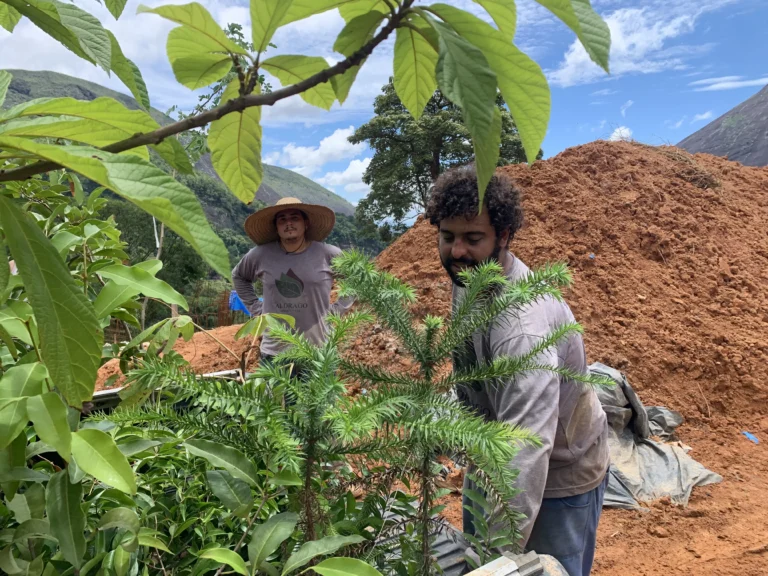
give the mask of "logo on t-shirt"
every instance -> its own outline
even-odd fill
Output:
[[[275,280],[276,288],[281,295],[286,298],[295,298],[300,297],[303,293],[304,283],[290,268],[287,273],[283,273],[280,278]]]

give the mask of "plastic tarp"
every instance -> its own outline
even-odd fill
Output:
[[[251,314],[236,292],[233,289],[230,294],[229,303],[230,310],[235,311],[239,311],[245,313],[247,316],[251,316]],[[260,302],[263,298],[259,298]]]
[[[694,487],[721,482],[722,477],[706,468],[688,455],[689,449],[675,439],[675,429],[684,421],[680,413],[661,407],[645,408],[625,377],[621,372],[599,363],[590,366],[590,372],[611,377],[618,386],[598,389],[597,393],[608,419],[611,461],[609,482],[605,495],[604,506],[628,509],[643,509],[642,503],[656,500],[668,496],[673,503],[685,506]]]

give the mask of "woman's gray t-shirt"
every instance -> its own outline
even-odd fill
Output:
[[[319,344],[325,341],[328,329],[325,317],[331,313],[343,314],[351,307],[354,299],[340,299],[331,306],[330,299],[333,283],[331,260],[342,253],[339,248],[320,242],[312,242],[307,249],[300,253],[287,253],[278,241],[255,247],[248,252],[233,270],[232,279],[237,294],[253,315],[272,313],[285,314],[295,318],[297,331],[305,336],[312,343]],[[270,338],[267,332],[261,342],[261,355],[275,355],[284,350],[284,345]],[[257,280],[261,280],[263,287],[263,303],[258,300],[252,284]]]

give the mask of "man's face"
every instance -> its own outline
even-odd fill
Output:
[[[288,241],[302,240],[308,227],[308,222],[306,222],[302,213],[298,210],[294,209],[279,212],[276,216],[275,221],[278,234],[281,240]]]
[[[474,267],[486,260],[498,259],[501,250],[507,246],[509,233],[505,232],[498,238],[490,220],[488,210],[484,209],[481,214],[469,219],[462,217],[450,218],[440,221],[439,228],[439,252],[442,263],[454,283],[461,287],[462,283],[457,274],[467,268]]]

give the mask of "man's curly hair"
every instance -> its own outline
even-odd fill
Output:
[[[457,217],[472,218],[478,214],[478,186],[475,165],[466,165],[450,169],[441,175],[434,183],[426,213],[426,216],[432,225],[439,226],[441,220]],[[492,178],[487,188],[484,200],[484,208],[488,210],[491,223],[495,230],[497,237],[509,230],[511,240],[523,224],[523,211],[520,201],[520,193],[511,178],[497,172]]]

